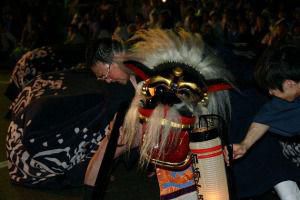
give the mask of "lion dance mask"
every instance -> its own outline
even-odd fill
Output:
[[[187,199],[224,200],[229,199],[227,183],[220,136],[224,123],[229,118],[230,106],[228,91],[231,87],[231,76],[223,67],[210,49],[205,46],[200,35],[179,31],[178,32],[155,29],[156,30],[139,31],[132,39],[136,42],[130,50],[131,59],[135,61],[125,64],[143,80],[137,87],[135,96],[127,113],[123,127],[126,134],[126,141],[130,147],[136,139],[140,137],[140,165],[146,165],[152,162],[156,168],[156,172],[160,188],[161,199]],[[142,71],[140,66],[147,70]]]

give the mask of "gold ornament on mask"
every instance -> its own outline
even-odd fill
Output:
[[[182,68],[180,67],[176,67],[172,70],[171,74],[167,75],[168,77],[160,75],[150,77],[149,79],[145,80],[143,85],[142,88],[142,94],[148,99],[150,99],[157,95],[158,91],[157,87],[160,87],[164,89],[164,91],[172,93],[179,98],[191,98],[188,100],[190,100],[195,103],[200,103],[204,105],[207,105],[208,97],[207,92],[207,88],[204,86],[200,87],[197,83],[184,80],[184,72]]]

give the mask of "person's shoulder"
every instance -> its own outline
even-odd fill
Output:
[[[273,97],[270,101],[266,102],[264,106],[263,105],[263,110],[267,110],[282,111],[293,109],[300,107],[300,98],[298,98],[295,100],[291,102],[277,97]]]

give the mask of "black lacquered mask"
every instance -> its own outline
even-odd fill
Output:
[[[142,89],[142,93],[146,98],[145,106],[149,108],[154,107],[160,103],[166,105],[171,105],[179,103],[183,101],[188,101],[189,103],[196,104],[205,101],[207,98],[207,89],[204,78],[198,72],[196,76],[188,71],[184,70],[186,66],[183,67],[179,66],[175,66],[171,68],[169,67],[164,70],[161,70],[158,75],[153,76],[144,81]]]

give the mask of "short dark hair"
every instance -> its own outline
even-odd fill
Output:
[[[277,46],[273,46],[272,48],[266,50],[259,62],[258,62],[255,73],[255,77],[258,84],[262,87],[268,89],[276,89],[283,90],[282,83],[286,80],[292,80],[296,82],[300,82],[300,64],[299,60],[300,55],[299,46],[299,40],[297,41],[293,40]]]
[[[92,67],[93,65],[99,61],[105,63],[112,63],[114,55],[117,53],[125,52],[126,50],[125,46],[120,42],[116,40],[112,40],[111,38],[103,38],[93,41],[91,41],[87,48],[86,55],[86,59],[87,67]]]

